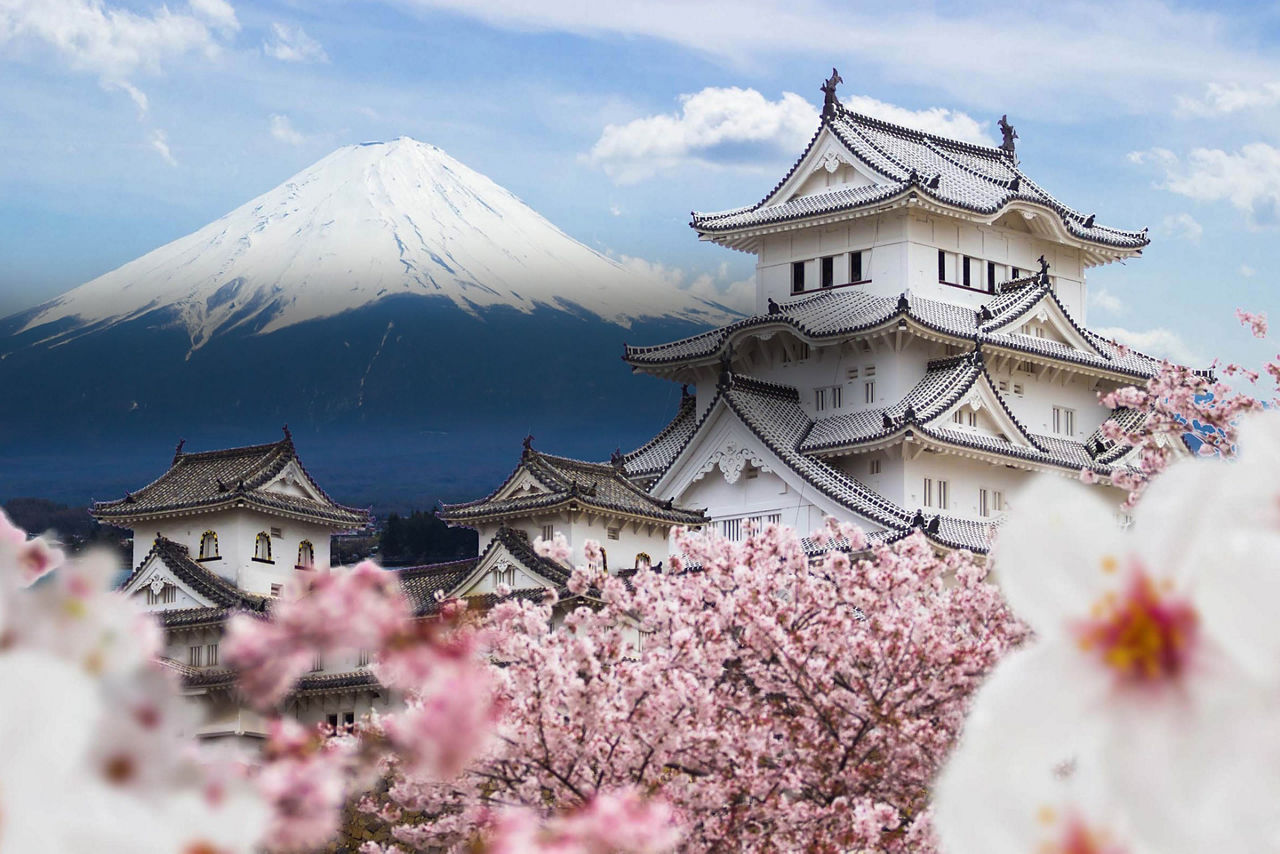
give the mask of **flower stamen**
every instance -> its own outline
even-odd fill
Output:
[[[1078,639],[1081,650],[1093,653],[1125,681],[1147,683],[1176,679],[1185,671],[1194,643],[1198,621],[1196,612],[1189,602],[1171,595],[1171,585],[1157,583],[1139,567],[1122,595],[1107,593],[1091,609],[1091,618],[1078,628]]]

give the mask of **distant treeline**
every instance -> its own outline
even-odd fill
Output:
[[[406,516],[390,513],[374,532],[333,538],[333,564],[346,565],[370,556],[385,566],[401,566],[443,562],[476,556],[479,536],[471,529],[451,528],[430,512],[415,510]],[[12,522],[32,534],[52,533],[57,540],[72,551],[78,551],[90,545],[107,545],[120,550],[125,565],[129,562],[131,539],[127,530],[101,525],[90,516],[87,507],[73,507],[42,498],[23,497],[7,500],[1,505]]]
[[[90,516],[87,506],[70,506],[42,498],[20,497],[5,501],[2,506],[5,513],[14,524],[32,534],[50,534],[65,547],[74,552],[93,545],[105,545],[119,550],[127,564],[129,557],[130,533],[126,530],[100,524]]]
[[[392,512],[380,527],[377,559],[385,566],[401,566],[443,562],[476,556],[478,548],[478,535],[474,530],[450,527],[430,512],[415,510],[405,517]]]

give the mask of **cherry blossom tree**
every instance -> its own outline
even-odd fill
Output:
[[[1275,394],[1255,396],[1237,389],[1215,377],[1215,371],[1255,388],[1264,373],[1274,381],[1276,392],[1280,392],[1280,355],[1257,372],[1232,363],[1221,365],[1215,360],[1209,371],[1200,371],[1166,362],[1159,373],[1142,388],[1129,387],[1099,396],[1100,404],[1109,407],[1123,407],[1149,412],[1148,418],[1134,429],[1124,429],[1115,421],[1107,421],[1102,427],[1105,438],[1136,447],[1139,451],[1133,472],[1119,471],[1112,478],[1115,485],[1130,492],[1125,507],[1130,510],[1136,505],[1147,485],[1175,459],[1175,447],[1189,434],[1200,455],[1229,457],[1235,454],[1237,422],[1242,415],[1275,403]],[[1268,335],[1267,316],[1237,309],[1236,318],[1259,339]],[[1082,479],[1093,481],[1092,472],[1082,472]]]
[[[927,787],[963,720],[967,698],[1002,653],[1023,635],[979,565],[965,552],[939,558],[919,534],[855,561],[841,548],[811,562],[794,533],[771,525],[738,543],[687,532],[676,539],[690,566],[673,558],[665,572],[643,569],[625,581],[580,568],[569,585],[575,597],[562,602],[515,599],[495,607],[485,625],[502,714],[491,746],[456,779],[427,779],[400,764],[390,794],[395,805],[424,819],[401,824],[395,835],[410,848],[464,847],[517,821],[552,833],[563,811],[591,813],[623,792],[646,792],[668,803],[687,850],[924,851],[928,847]],[[857,548],[863,539],[856,529],[838,526],[821,537]],[[665,850],[670,841],[650,831],[641,851]]]

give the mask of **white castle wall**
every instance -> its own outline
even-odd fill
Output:
[[[328,564],[330,557],[330,529],[277,516],[242,509],[222,511],[148,523],[135,529],[133,552],[135,568],[150,550],[154,542],[154,530],[169,539],[187,546],[193,559],[199,559],[201,540],[205,531],[213,530],[217,535],[219,559],[200,561],[206,568],[252,593],[269,595],[273,584],[283,584],[294,571],[301,541],[307,540],[312,543],[316,564]],[[280,536],[271,536],[272,563],[265,563],[254,560],[257,533],[265,532],[270,536],[273,528],[280,530]]]
[[[849,283],[849,252],[862,251],[865,284],[853,285],[877,296],[895,296],[908,289],[914,294],[976,308],[992,298],[984,282],[987,261],[998,264],[1006,277],[1012,268],[1017,268],[1025,275],[1039,269],[1038,259],[1042,254],[1050,264],[1050,278],[1060,299],[1081,324],[1087,323],[1084,272],[1079,251],[1002,223],[1019,224],[1023,215],[1015,212],[1001,219],[1001,225],[982,225],[952,217],[906,208],[831,226],[823,226],[766,236],[760,242],[757,269],[757,312],[765,313],[769,297],[781,303],[792,298],[792,263],[804,262],[806,293],[820,291],[820,258],[834,255],[835,285]],[[938,280],[938,254],[939,249],[981,260],[979,277],[971,289],[943,284]]]

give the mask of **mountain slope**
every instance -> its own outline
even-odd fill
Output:
[[[728,313],[660,280],[645,278],[573,240],[499,185],[433,146],[403,137],[389,142],[344,146],[277,187],[207,225],[83,285],[23,316],[9,328],[26,343],[56,344],[164,309],[188,333],[192,351],[235,329],[264,335],[309,320],[333,316],[399,294],[444,297],[469,314],[500,305],[528,313],[540,306],[589,315],[626,327],[639,318],[674,318],[711,323],[722,321]]]

